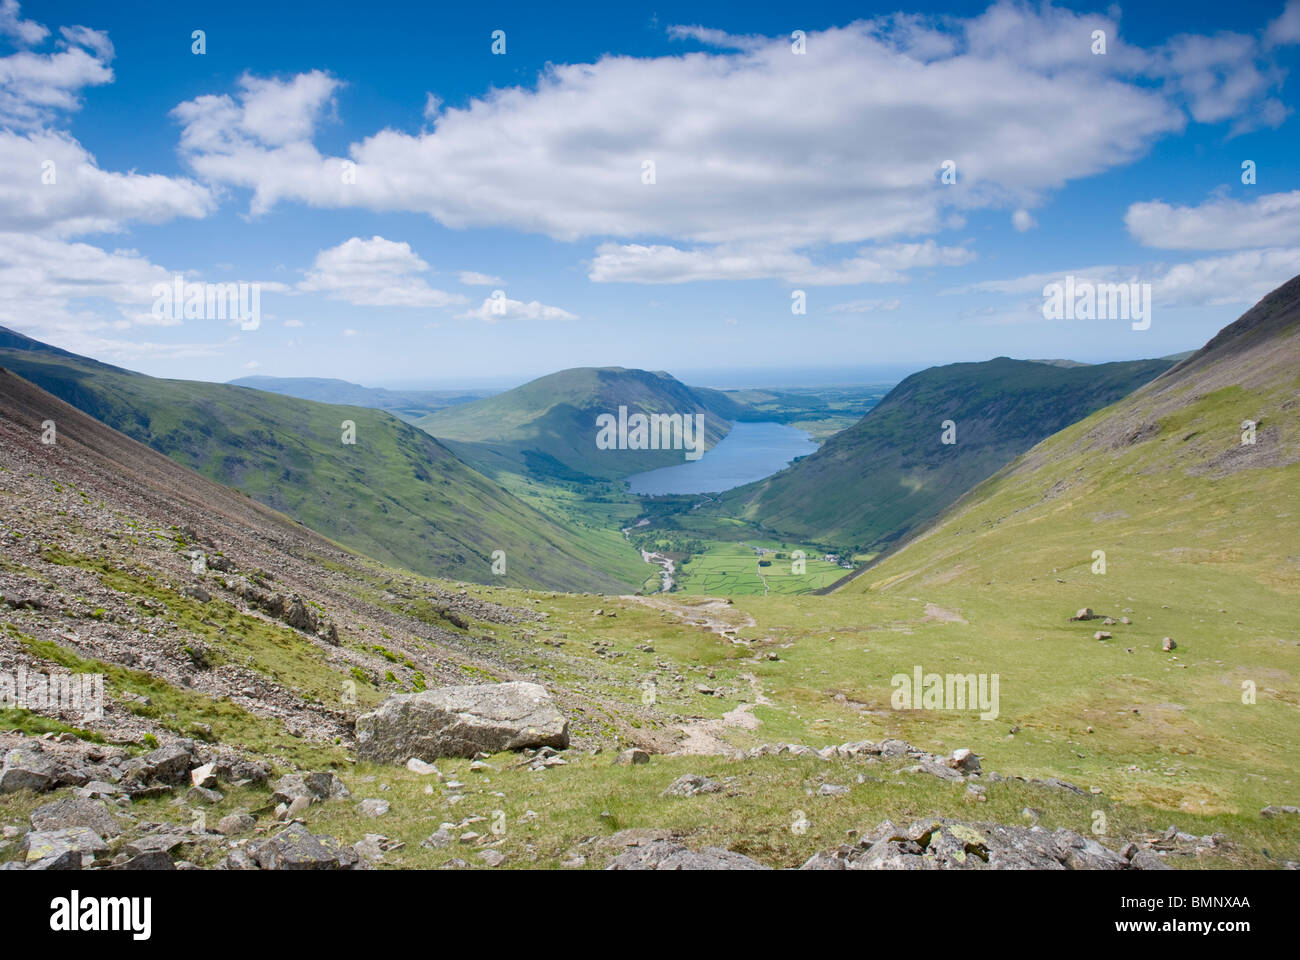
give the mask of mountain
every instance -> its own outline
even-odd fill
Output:
[[[702,509],[748,520],[785,537],[872,549],[897,541],[1036,442],[1120,398],[1169,368],[1173,360],[1147,360],[1076,366],[1004,358],[930,368],[905,378],[856,424],[833,436],[817,451],[768,479],[725,493],[719,502]]]
[[[1015,584],[1036,569],[1046,580],[1044,564],[1072,579],[1087,578],[1093,548],[1106,550],[1108,575],[1122,578],[1121,590],[1130,595],[1144,586],[1150,595],[1186,594],[1198,606],[1210,606],[1237,590],[1250,598],[1237,603],[1260,611],[1295,604],[1300,587],[1300,401],[1300,280],[1300,276],[1275,290],[1199,350],[1124,399],[1042,441],[966,494],[919,536],[844,589],[854,590],[924,579],[942,570],[954,582],[972,584],[992,577]]]
[[[112,427],[216,481],[233,487],[331,538],[375,558],[419,572],[481,582],[489,581],[558,588],[622,590],[644,576],[638,558],[615,540],[572,531],[512,495],[465,464],[431,436],[381,410],[323,404],[232,385],[152,378],[51,348],[0,327],[0,364]],[[492,573],[493,552],[505,551],[506,575]],[[355,443],[344,443],[344,421],[355,426]]]
[[[229,381],[230,384],[325,403],[369,407],[385,410],[408,422],[412,422],[437,410],[478,399],[491,393],[474,391],[393,390],[382,388],[371,388],[332,378],[286,378],[266,376],[250,376]]]
[[[597,446],[597,418],[603,414],[617,417],[622,406],[628,414],[705,415],[705,450],[718,442],[730,430],[729,422],[744,408],[717,390],[692,390],[666,373],[613,367],[609,368],[573,368],[545,376],[498,395],[445,409],[418,419],[418,425],[440,439],[465,460],[491,475],[495,472],[525,474],[537,479],[581,482],[619,479],[638,472],[683,462],[682,449],[603,449]]]

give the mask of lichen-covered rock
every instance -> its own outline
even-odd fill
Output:
[[[403,763],[412,757],[431,762],[442,757],[470,757],[479,754],[546,746],[563,749],[569,742],[569,725],[543,687],[527,682],[448,687],[391,697],[377,710],[357,718],[357,753],[360,760]]]
[[[5,756],[3,765],[0,769],[0,793],[10,793],[25,789],[37,792],[44,792],[54,788],[58,781],[59,767],[56,762],[36,749],[28,747],[20,747],[10,750]]]
[[[675,840],[660,839],[627,848],[608,862],[606,869],[611,870],[767,870],[771,868],[746,856],[721,848],[711,847],[693,851]]]
[[[902,829],[887,821],[863,835],[855,846],[820,852],[804,864],[804,869],[903,870],[966,869],[1109,870],[1150,868],[1139,858],[1130,859],[1101,845],[1097,841],[1063,828],[1052,832],[1039,827],[1006,826],[988,823],[967,823],[949,819],[927,818]]]
[[[252,852],[252,857],[261,868],[273,870],[331,870],[350,869],[358,863],[359,857],[351,847],[330,836],[311,834],[304,825],[294,823],[269,840],[258,845]]]
[[[39,831],[51,831],[74,827],[85,827],[104,837],[116,837],[123,832],[122,824],[103,804],[95,800],[78,797],[66,797],[39,807],[31,813],[30,819],[33,829]]]

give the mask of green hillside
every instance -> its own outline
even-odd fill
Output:
[[[855,425],[831,437],[819,450],[771,478],[727,493],[707,511],[752,522],[780,536],[869,550],[897,541],[1036,442],[1134,390],[1168,368],[1172,360],[1146,360],[1071,367],[1002,357],[984,362],[955,364],[924,370],[905,379]],[[955,443],[942,443],[945,420],[955,423]]]
[[[428,434],[376,409],[329,405],[223,384],[151,378],[54,349],[0,328],[0,364],[113,427],[214,480],[230,485],[333,539],[377,559],[418,572],[475,581],[569,589],[622,590],[644,578],[643,564],[612,530],[606,535],[563,527],[461,462]],[[505,550],[506,575],[492,573],[492,554]],[[343,443],[343,421],[355,423],[355,444]]]
[[[921,535],[830,597],[822,615],[832,630],[853,610],[864,624],[910,624],[897,642],[875,632],[876,676],[947,661],[967,670],[1001,674],[1003,719],[973,747],[1007,767],[1033,756],[1067,776],[1083,771],[1115,798],[1199,814],[1242,813],[1254,820],[1261,806],[1296,799],[1294,747],[1300,736],[1300,281],[1298,277],[1266,298],[1192,357],[1133,395],[1042,442],[962,498]],[[928,723],[934,737],[958,736],[959,717],[935,715]],[[878,700],[885,681],[862,677],[849,696]],[[1114,622],[1069,620],[1084,606]],[[1255,421],[1255,443],[1243,443],[1243,421]],[[965,736],[974,739],[983,725],[966,720]],[[1176,650],[1161,650],[1164,637],[1173,638]],[[1002,739],[1013,723],[1022,733]]]
[[[444,442],[463,459],[491,475],[500,472],[524,474],[537,479],[577,482],[620,479],[635,473],[683,462],[682,450],[601,449],[596,445],[598,415],[617,414],[620,406],[626,406],[629,414],[705,414],[705,449],[710,448],[727,434],[740,406],[716,390],[697,393],[665,373],[621,368],[574,368],[548,375],[498,395],[436,412],[419,419],[417,424]]]

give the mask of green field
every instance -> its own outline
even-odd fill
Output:
[[[794,544],[781,544],[774,541],[747,541],[743,543],[710,543],[705,553],[692,557],[678,568],[679,591],[689,594],[704,595],[803,594],[827,586],[849,572],[836,564],[825,561],[822,552],[811,546]],[[805,553],[803,573],[795,573],[792,552],[800,549]],[[760,567],[760,560],[768,561],[770,565]],[[758,549],[771,551],[760,556]]]

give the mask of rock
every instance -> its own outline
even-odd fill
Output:
[[[822,784],[815,793],[820,796],[843,796],[850,794],[850,789],[848,786],[829,784]]]
[[[448,846],[454,841],[450,831],[453,825],[443,823],[440,828],[419,844],[425,848],[436,849]]]
[[[235,849],[228,854],[219,869],[234,870],[255,870],[259,869],[258,865],[246,851],[241,849]]]
[[[675,840],[653,840],[646,843],[628,847],[608,862],[607,870],[766,870],[770,868],[746,856],[722,848],[710,847],[694,852]]]
[[[361,802],[359,809],[362,815],[370,817],[378,817],[386,815],[390,809],[390,802],[378,799],[366,799]]]
[[[303,777],[304,783],[313,796],[318,800],[341,799],[351,798],[350,792],[341,779],[330,771],[309,773]]]
[[[194,803],[215,804],[220,802],[224,799],[224,795],[218,791],[201,787],[191,787],[185,794],[185,799],[189,802]]]
[[[487,849],[479,852],[478,856],[488,867],[493,868],[498,867],[506,862],[507,856],[496,849]]]
[[[318,628],[317,616],[309,609],[300,596],[293,594],[288,598],[288,605],[283,615],[284,622],[295,629],[314,634]]]
[[[97,801],[78,797],[69,797],[40,806],[32,812],[30,819],[33,829],[39,831],[52,831],[72,827],[82,827],[87,828],[104,837],[115,837],[124,832],[121,823],[103,804]]]
[[[0,793],[10,793],[25,789],[37,792],[45,792],[52,789],[57,785],[60,772],[59,765],[51,758],[34,747],[25,746],[10,750],[5,756],[3,765],[0,769]]]
[[[627,765],[648,764],[650,759],[650,754],[645,750],[638,748],[632,748],[621,751],[615,758],[613,762],[616,765]]]
[[[168,855],[187,840],[185,835],[175,832],[162,832],[150,834],[128,842],[123,849],[125,853],[131,856],[142,856],[161,852]]]
[[[950,819],[929,818],[914,822],[903,832],[887,821],[863,836],[854,849],[823,852],[824,857],[839,857],[844,860],[846,869],[891,870],[971,869],[1112,870],[1144,868],[1091,839],[1065,829],[1049,832],[1043,829],[985,823],[966,823]]]
[[[190,597],[197,600],[202,603],[206,603],[211,600],[211,596],[208,591],[198,584],[185,587],[182,592],[186,596]]]
[[[1070,619],[1073,621],[1084,621],[1092,619],[1096,616],[1091,608],[1087,608],[1085,607],[1078,610],[1074,616]]]
[[[1177,649],[1177,643],[1170,637],[1164,637],[1162,641],[1162,650],[1167,652]]]
[[[970,750],[966,748],[959,748],[953,752],[949,765],[968,774],[973,773],[979,773],[981,769],[979,758]]]
[[[193,764],[194,758],[191,750],[186,743],[178,741],[158,748],[128,764],[129,769],[142,781],[154,780],[166,784],[180,783]]]
[[[256,821],[253,816],[243,813],[236,813],[222,818],[217,825],[217,831],[226,836],[233,836],[251,831],[256,826]]]
[[[129,859],[119,863],[115,863],[109,866],[108,870],[174,870],[178,868],[167,853],[159,851],[153,851]]]
[[[434,764],[426,762],[416,757],[412,757],[407,760],[406,766],[407,770],[418,775],[434,775],[441,778],[440,772]]]
[[[312,801],[309,797],[303,796],[297,796],[288,805],[285,809],[282,819],[295,819],[304,815],[310,807]]]
[[[1112,634],[1108,631],[1096,631],[1094,634],[1094,639],[1099,641],[1112,639]]]
[[[272,787],[272,800],[290,805],[298,798],[305,798],[308,803],[333,799],[344,799],[350,797],[350,792],[340,779],[330,772],[317,772],[304,775],[298,774],[285,774]]]
[[[26,835],[23,840],[22,849],[29,864],[63,856],[69,851],[74,851],[81,856],[83,866],[94,860],[97,855],[107,852],[107,843],[93,830],[86,827],[71,827],[52,831],[34,831]]]
[[[281,870],[328,870],[351,869],[360,859],[354,850],[331,836],[311,834],[304,825],[295,823],[286,828],[274,837],[258,845],[252,852],[253,859],[264,869]]]
[[[26,865],[25,869],[31,870],[54,871],[81,870],[83,866],[83,855],[80,851],[73,849],[68,849]],[[3,865],[0,869],[23,869],[24,865],[12,862]]]
[[[691,797],[699,794],[719,792],[722,788],[720,784],[705,777],[692,774],[686,774],[676,779],[661,795],[665,797]]]
[[[441,757],[471,757],[480,752],[490,753],[542,746],[565,748],[569,743],[569,725],[543,687],[527,682],[448,687],[391,697],[378,710],[357,719],[357,759],[379,762],[403,762],[411,756],[430,762]]]
[[[217,788],[218,780],[215,763],[207,763],[190,771],[191,782],[193,786],[210,789]]]
[[[1270,819],[1285,815],[1300,815],[1300,807],[1288,805],[1271,805],[1263,808],[1260,813],[1262,817]]]

